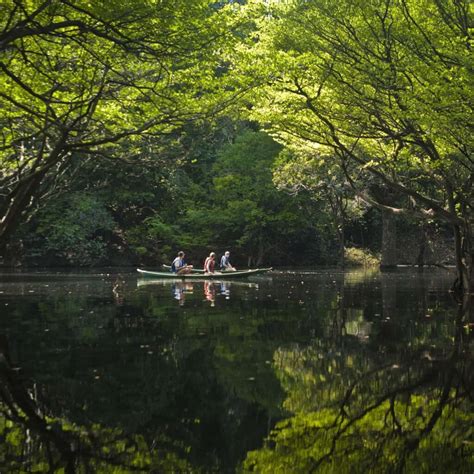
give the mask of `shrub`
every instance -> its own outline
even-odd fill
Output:
[[[378,266],[380,263],[380,256],[373,254],[370,250],[353,247],[348,247],[350,248],[345,248],[345,264],[348,266],[363,266],[367,267],[372,266]]]

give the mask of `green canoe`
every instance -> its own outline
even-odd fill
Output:
[[[214,273],[215,274],[192,273],[179,275],[171,272],[163,272],[149,271],[138,269],[137,270],[140,274],[140,276],[154,278],[187,280],[198,279],[213,279],[218,280],[240,278],[245,278],[270,271],[273,268],[262,268],[260,269],[253,269],[242,271]]]
[[[193,268],[192,272],[193,274],[195,273],[204,274],[206,270],[198,268]],[[162,267],[169,272],[171,272],[171,266],[169,265],[163,264]]]

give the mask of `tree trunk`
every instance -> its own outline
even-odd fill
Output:
[[[264,252],[263,237],[261,233],[259,235],[258,252],[257,256],[256,265],[258,267],[262,264],[263,260]]]
[[[24,182],[17,188],[7,204],[2,218],[0,222],[0,255],[4,253],[12,233],[16,230],[23,213],[28,207],[33,196],[38,189],[44,175],[43,173],[39,173]]]
[[[425,258],[427,239],[426,231],[426,227],[424,223],[422,223],[420,228],[419,241],[419,248],[416,263],[420,269],[421,268],[425,265]]]
[[[453,290],[460,292],[474,294],[474,254],[473,227],[473,223],[466,219],[466,223],[463,225],[454,225],[454,235],[456,255],[457,278],[453,285]]]
[[[395,267],[397,263],[396,246],[396,218],[390,211],[382,211],[382,249],[381,268],[391,268]]]
[[[345,246],[344,227],[344,223],[342,222],[338,228],[339,251],[339,261],[341,268],[345,268]]]
[[[3,214],[0,221],[0,255],[4,254],[11,236],[18,226],[24,212],[28,209],[33,197],[38,191],[47,173],[60,162],[64,155],[67,135],[66,132],[58,141],[56,145],[47,157],[38,157],[38,165],[33,167],[30,171],[30,176],[23,179],[11,193],[6,202],[3,209],[1,210]]]
[[[464,239],[464,253],[465,275],[463,287],[464,287],[465,291],[471,294],[474,294],[474,237],[473,233],[474,227],[474,217],[471,221],[466,224],[466,229]]]

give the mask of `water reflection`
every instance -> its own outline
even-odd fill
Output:
[[[197,281],[154,279],[146,278],[148,279],[137,279],[137,288],[150,287],[155,287],[170,288],[173,298],[178,301],[179,306],[184,306],[186,301],[186,295],[193,295],[198,292],[204,295],[204,300],[209,302],[209,306],[216,307],[216,297],[222,297],[226,300],[230,299],[232,285],[244,288],[258,289],[258,283],[252,282],[236,282],[209,280],[202,279]],[[114,296],[117,296],[117,285],[113,289]]]
[[[194,286],[192,282],[181,281],[172,284],[172,292],[176,300],[178,300],[180,306],[183,306],[185,302],[185,297],[187,293],[192,294],[194,290]]]
[[[191,465],[179,455],[180,447],[173,445],[173,441],[161,435],[158,443],[151,444],[141,435],[132,435],[118,428],[95,425],[78,425],[44,403],[36,385],[29,389],[25,385],[18,368],[12,365],[6,336],[0,333],[0,434],[3,441],[0,450],[0,457],[7,472],[63,472],[67,473],[84,472],[189,472],[193,470]]]
[[[340,291],[335,301],[331,337],[308,344],[284,345],[274,352],[273,366],[285,392],[284,406],[292,415],[275,426],[264,448],[249,453],[244,463],[244,471],[278,473],[335,472],[339,473],[360,472],[472,472],[474,465],[472,399],[473,394],[472,339],[470,332],[472,317],[472,302],[469,295],[457,304],[457,311],[447,312],[452,319],[447,331],[432,331],[428,334],[410,334],[406,345],[401,346],[396,320],[401,316],[397,287],[382,277],[382,313],[375,313],[380,322],[365,322],[357,311],[350,316]],[[423,292],[419,304],[418,316],[429,320],[440,315],[439,305],[431,306]]]
[[[231,283],[227,282],[221,282],[219,286],[220,286],[220,291],[221,295],[225,296],[225,299],[230,299],[230,293]],[[252,287],[257,288],[259,287],[255,284],[253,284],[254,286]]]
[[[213,307],[215,306],[216,286],[212,281],[205,281],[204,284],[204,293],[206,300],[210,302],[210,306]]]
[[[6,472],[22,470],[77,471],[233,472],[240,469],[259,472],[472,472],[472,348],[470,302],[458,305],[447,292],[452,281],[443,274],[394,273],[386,275],[324,271],[308,273],[286,273],[247,282],[137,280],[133,274],[0,277],[0,321],[5,335],[0,340],[1,395],[0,410],[0,457],[6,464]]]

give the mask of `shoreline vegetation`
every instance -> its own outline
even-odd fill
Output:
[[[195,263],[211,252],[230,250],[237,267],[320,265],[379,265],[384,269],[402,265],[456,264],[455,290],[469,294],[474,288],[473,146],[471,128],[473,95],[472,12],[468,1],[417,1],[357,3],[347,0],[336,2],[212,2],[208,0],[144,1],[77,5],[70,2],[34,2],[6,5],[0,23],[0,98],[2,141],[0,152],[0,264],[11,266],[41,266],[160,265],[182,248]]]

